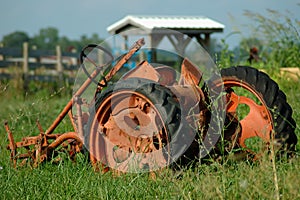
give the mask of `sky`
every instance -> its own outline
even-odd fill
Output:
[[[78,39],[83,35],[91,36],[93,33],[97,33],[99,37],[104,39],[110,36],[106,29],[110,25],[119,20],[127,15],[166,15],[205,16],[221,23],[226,26],[223,33],[216,33],[211,35],[217,39],[226,38],[226,42],[231,46],[236,46],[241,38],[249,36],[250,30],[248,26],[254,22],[242,14],[247,10],[262,14],[266,14],[268,9],[272,9],[284,13],[288,11],[293,14],[295,18],[300,19],[300,0],[205,0],[109,0],[53,0],[49,1],[39,0],[1,0],[0,13],[0,38],[15,31],[24,31],[31,37],[38,34],[41,28],[54,27],[58,29],[60,36],[66,36],[71,39]],[[240,34],[230,34],[236,31],[240,31]]]

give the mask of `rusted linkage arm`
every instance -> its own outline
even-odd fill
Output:
[[[17,167],[17,161],[22,159],[21,165],[24,165],[28,159],[31,159],[31,163],[35,166],[51,158],[54,152],[57,147],[61,146],[61,150],[62,149],[66,150],[71,158],[73,158],[75,154],[81,152],[83,143],[81,139],[76,132],[69,132],[61,134],[45,134],[41,132],[39,135],[35,136],[25,137],[19,142],[14,142],[14,138],[12,133],[9,127],[7,122],[5,122],[5,128],[8,134],[9,144],[6,148],[11,151],[10,158],[14,167]],[[25,153],[20,153],[16,150],[21,148],[25,148]]]
[[[7,134],[8,134],[8,137],[9,143],[8,148],[9,148],[11,153],[10,156],[12,163],[13,161],[13,166],[16,167],[16,159],[15,161],[16,153],[16,144],[15,144],[13,136],[11,130],[9,128],[8,123],[6,120],[4,124]]]

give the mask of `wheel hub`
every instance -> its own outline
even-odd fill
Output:
[[[165,166],[168,161],[163,152],[163,149],[168,139],[166,137],[166,130],[163,124],[159,113],[152,104],[151,101],[142,95],[134,92],[130,94],[123,92],[119,92],[114,94],[99,107],[98,112],[103,115],[98,120],[99,125],[98,129],[103,137],[105,145],[105,155],[99,155],[97,159],[98,160],[104,160],[99,157],[105,157],[107,165],[120,171],[127,171],[129,167],[134,167],[140,170],[147,168],[154,168],[154,165]],[[106,109],[108,105],[111,109]]]

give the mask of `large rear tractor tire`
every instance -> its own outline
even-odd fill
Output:
[[[248,149],[248,150],[257,152],[260,148],[254,147],[258,143],[276,146],[276,149],[285,152],[294,152],[297,141],[297,138],[294,132],[296,124],[292,117],[292,108],[287,102],[286,95],[279,89],[278,84],[271,79],[268,75],[251,67],[239,66],[223,69],[222,69],[221,73],[226,94],[227,102],[227,112],[238,119],[241,130],[238,139],[239,146]]]
[[[180,104],[173,99],[173,93],[167,88],[157,83],[143,79],[131,78],[112,85],[100,93],[96,94],[95,100],[95,104],[91,110],[90,115],[85,134],[85,145],[90,153],[90,159],[93,164],[100,163],[106,169],[112,169],[125,172],[136,172],[156,170],[169,165],[174,160],[174,152],[171,152],[172,146],[171,141],[176,134],[177,136],[182,129]]]

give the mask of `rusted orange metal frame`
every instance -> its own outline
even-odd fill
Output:
[[[11,151],[11,159],[13,164],[15,168],[17,164],[17,159],[31,158],[34,160],[34,164],[37,164],[45,160],[51,151],[66,142],[65,146],[71,145],[74,149],[68,153],[73,154],[80,151],[83,142],[81,136],[83,136],[83,127],[81,107],[82,102],[80,97],[84,92],[87,88],[98,75],[101,72],[102,68],[95,65],[96,68],[91,75],[90,75],[73,96],[58,116],[44,133],[39,123],[37,123],[40,133],[38,136],[26,137],[20,142],[15,143],[13,135],[9,127],[7,122],[5,122],[5,128],[8,135],[9,144],[7,148]],[[136,52],[144,45],[144,39],[142,38],[136,42],[132,48],[128,51],[111,70],[105,77],[106,81],[109,81],[122,67],[132,56]],[[52,134],[53,132],[65,117],[68,113],[73,126],[75,132],[68,132],[61,134]],[[75,102],[78,113],[78,121],[76,126],[71,112],[72,106]],[[27,150],[27,153],[18,155],[16,149],[23,147]],[[33,151],[28,147],[32,145],[35,145]],[[55,140],[49,144],[49,139]],[[102,87],[97,89],[102,89]]]
[[[82,95],[82,94],[91,83],[94,78],[99,74],[102,69],[98,67],[97,67],[95,71],[91,74],[91,77],[87,79],[74,95],[74,96],[67,104],[63,110],[52,124],[46,131],[45,134],[49,134],[53,132],[58,125],[66,115],[71,109],[74,102],[74,98],[76,98]],[[134,53],[140,49],[143,44],[144,46],[144,41],[145,40],[141,39],[137,41],[135,45],[112,69],[105,77],[105,78],[108,82],[116,73],[131,57]]]

